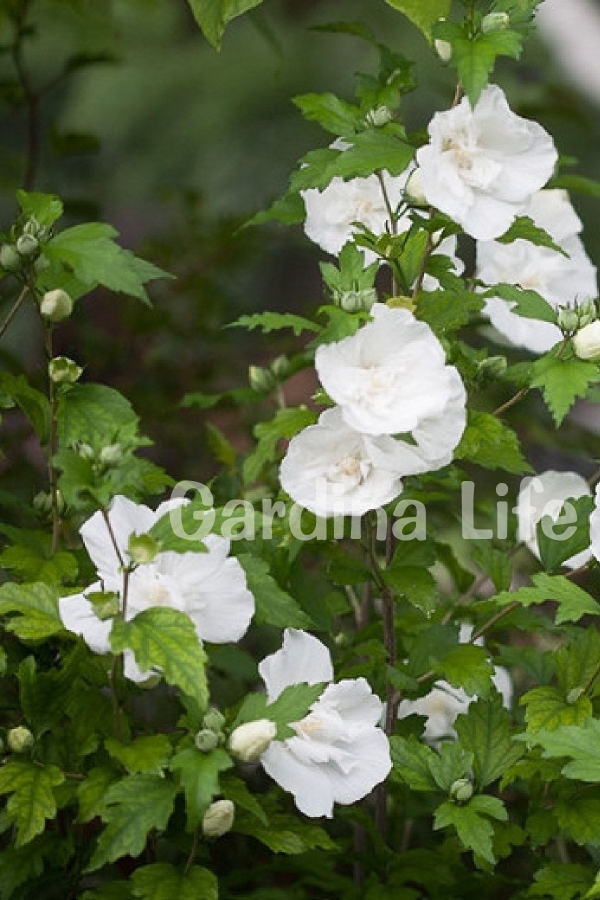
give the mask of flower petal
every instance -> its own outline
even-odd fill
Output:
[[[320,682],[330,682],[333,678],[333,668],[329,651],[325,645],[315,637],[301,630],[288,628],[284,631],[282,648],[264,659],[258,666],[259,672],[266,686],[269,702],[273,702],[287,686],[301,683],[316,684]]]
[[[318,766],[303,763],[281,742],[272,742],[261,758],[261,763],[268,775],[284,789],[292,794],[297,807],[301,812],[310,817],[332,817],[334,800],[331,780],[326,772],[321,770]]]
[[[101,620],[95,614],[92,603],[87,599],[84,593],[79,593],[59,599],[59,614],[66,629],[81,636],[93,652],[100,654],[104,654],[111,651],[109,636],[112,629],[113,619]],[[99,582],[87,588],[88,592],[102,591],[102,584]]]
[[[122,495],[118,495],[113,499],[108,515],[110,526],[110,532],[102,512],[98,511],[81,526],[80,533],[85,545],[101,579],[117,575],[121,564],[113,542],[113,537],[123,560],[125,560],[129,537],[134,532],[139,534],[147,532],[152,526],[156,518],[155,513],[146,506],[137,504]]]

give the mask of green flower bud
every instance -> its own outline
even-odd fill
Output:
[[[256,366],[249,366],[249,383],[251,388],[258,393],[269,393],[275,386],[277,380],[272,372],[267,369]]]
[[[202,728],[196,735],[194,739],[195,744],[198,750],[204,753],[208,753],[215,749],[219,744],[219,735],[214,730],[207,728]]]
[[[78,442],[75,447],[77,454],[83,459],[90,460],[94,460],[96,456],[94,449],[88,444],[84,442]]]
[[[219,732],[225,723],[225,718],[219,710],[213,707],[210,707],[204,716],[202,722],[204,728],[209,729],[215,732]]]
[[[272,374],[278,379],[284,378],[289,374],[290,364],[288,357],[284,355],[281,355],[272,361],[269,368]]]
[[[74,361],[67,357],[62,356],[51,359],[48,364],[48,373],[51,380],[57,384],[72,384],[76,382],[82,373],[83,369],[77,365]]]
[[[70,316],[73,309],[73,302],[68,293],[61,289],[55,289],[44,294],[40,303],[40,311],[43,317],[51,322],[58,322]]]
[[[4,270],[11,271],[16,271],[20,269],[22,265],[22,259],[14,246],[7,244],[5,244],[0,247],[0,265]]]
[[[576,331],[578,328],[580,323],[578,311],[570,307],[561,307],[558,313],[557,320],[558,327],[565,333],[570,333]]]
[[[336,298],[337,305],[338,305],[347,312],[369,311],[377,300],[377,291],[373,288],[354,291],[345,291],[339,294]]]
[[[422,181],[422,177],[420,168],[415,168],[407,180],[405,187],[405,196],[413,205],[420,206],[428,206],[427,201],[423,192]]]
[[[19,726],[8,731],[7,738],[8,748],[15,753],[24,753],[31,749],[34,743],[34,739],[33,735],[29,729],[23,726]]]
[[[205,836],[213,838],[217,838],[228,832],[231,828],[233,824],[235,815],[235,808],[233,802],[229,800],[218,800],[211,804],[204,815],[202,822],[202,830]]]
[[[32,502],[34,508],[38,514],[46,516],[51,514],[52,510],[52,498],[49,492],[38,492],[34,497]]]
[[[577,309],[579,316],[579,327],[582,328],[594,321],[597,317],[597,305],[595,300],[588,299],[580,304]]]
[[[504,30],[508,28],[510,24],[510,17],[508,13],[504,12],[491,12],[483,17],[481,26],[483,34],[488,34],[495,31]]]
[[[501,356],[493,356],[481,361],[478,365],[479,372],[489,378],[497,378],[502,376],[505,372],[507,368],[507,361],[505,357]]]
[[[36,237],[32,234],[24,233],[18,239],[16,243],[16,251],[22,256],[26,257],[34,255],[39,250],[39,243]]]
[[[117,464],[122,460],[123,454],[122,446],[118,443],[114,444],[108,445],[102,448],[99,457],[100,462],[107,466],[112,466]]]
[[[159,552],[160,548],[158,543],[149,533],[139,535],[132,533],[129,538],[127,551],[133,563],[137,565],[151,564]]]
[[[50,263],[48,259],[44,255],[40,255],[35,261],[34,266],[34,270],[37,275],[50,267]]]
[[[87,600],[92,604],[93,610],[97,618],[103,621],[113,618],[120,612],[120,607],[119,596],[116,592],[102,591],[89,592],[85,595]]]
[[[371,110],[366,114],[365,119],[366,124],[376,128],[382,127],[393,119],[393,112],[386,106],[383,105]]]
[[[461,778],[454,781],[450,788],[449,795],[451,799],[458,803],[465,803],[472,798],[474,790],[471,781],[467,778]]]
[[[277,730],[275,723],[265,718],[240,725],[231,733],[229,744],[230,751],[243,762],[253,762],[258,760],[276,736]]]

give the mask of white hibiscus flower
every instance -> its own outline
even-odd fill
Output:
[[[383,707],[364,678],[344,680],[328,686],[312,706],[307,716],[293,725],[296,735],[283,741],[273,741],[261,757],[261,763],[270,777],[293,796],[299,810],[309,817],[332,816],[334,803],[351,804],[369,794],[392,770],[388,739],[379,726]],[[258,668],[266,687],[269,702],[273,702],[287,686],[302,683],[314,684],[333,681],[333,669],[329,651],[318,639],[302,631],[285,629],[282,648],[262,661]]]
[[[370,312],[374,318],[354,335],[337,342],[320,346],[316,352],[315,366],[324,389],[339,406],[348,425],[363,433],[375,435],[408,434],[421,427],[427,431],[426,422],[439,421],[460,392],[464,404],[464,392],[456,368],[447,365],[443,348],[427,324],[419,321],[407,310],[388,307],[384,304],[375,304]]]
[[[540,555],[536,531],[536,526],[544,516],[548,516],[556,523],[565,501],[591,495],[591,491],[585,479],[575,472],[562,472],[549,470],[539,475],[523,479],[517,502],[518,534],[519,540],[525,542],[530,551],[539,559]],[[575,569],[588,562],[592,555],[593,550],[584,550],[562,563],[567,567]],[[590,516],[590,530],[592,521]]]
[[[466,97],[453,109],[435,114],[429,125],[430,143],[417,151],[416,159],[420,167],[423,191],[427,201],[461,225],[466,233],[480,240],[492,240],[505,233],[532,195],[543,187],[551,176],[557,157],[552,138],[539,124],[519,117],[510,110],[503,91],[497,86],[491,84],[482,93],[474,109]]]
[[[540,247],[521,239],[508,244],[493,241],[477,242],[477,278],[489,285],[500,283],[519,284],[522,288],[535,290],[554,308],[597,297],[596,269],[589,259],[579,236],[583,226],[571,204],[566,191],[553,189],[540,191],[531,200],[523,212],[539,226],[548,232],[555,242],[567,253],[567,257],[549,248]],[[561,330],[551,323],[524,317],[512,312],[512,303],[499,298],[488,298],[485,310],[495,328],[515,345],[524,347],[535,353],[546,352],[562,338]]]
[[[402,489],[398,471],[397,442],[387,436],[374,437],[360,433],[346,424],[339,408],[335,407],[322,413],[317,424],[306,428],[291,440],[280,468],[280,484],[294,501],[319,516],[360,515],[386,504],[398,496]]]
[[[595,507],[590,516],[589,524],[590,526],[591,553],[596,560],[600,561],[600,484],[596,486],[595,495]]]
[[[158,554],[151,563],[139,566],[129,575],[125,618],[130,621],[139,613],[154,606],[167,606],[185,613],[190,617],[201,640],[219,643],[239,640],[246,632],[254,611],[254,599],[247,587],[245,573],[237,559],[228,557],[230,542],[218,535],[209,535],[203,540],[209,551],[204,553],[187,553],[163,552]],[[128,563],[127,549],[130,535],[146,533],[166,512],[186,501],[167,501],[153,511],[122,496],[116,496],[108,513],[112,536],[101,512],[96,513],[79,529],[85,546],[97,570],[98,580],[82,593],[61,598],[59,602],[59,612],[65,628],[82,636],[90,648],[96,653],[107,653],[111,650],[109,638],[113,623],[112,617],[101,622],[86,594],[103,591],[115,593],[122,597],[123,586],[122,561]],[[125,675],[133,680],[146,680],[152,673],[141,673],[131,651],[125,651]]]
[[[477,697],[466,693],[462,688],[456,688],[444,680],[436,681],[432,690],[424,696],[415,700],[402,700],[398,709],[398,717],[403,718],[415,714],[427,717],[423,736],[428,743],[435,746],[442,740],[456,738],[454,724],[458,716],[466,712],[471,704]],[[512,702],[513,690],[512,681],[509,673],[504,667],[496,666],[492,678],[494,685],[503,698],[504,706],[509,709]],[[464,622],[460,627],[459,643],[468,643],[472,633],[472,626]],[[483,641],[480,637],[475,643],[479,646],[483,646]]]

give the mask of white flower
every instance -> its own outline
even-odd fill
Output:
[[[252,762],[258,760],[268,747],[276,735],[277,729],[275,723],[268,719],[261,719],[242,724],[233,730],[229,742],[229,747],[232,753],[244,762]]]
[[[552,174],[557,157],[551,136],[538,124],[519,117],[510,110],[503,91],[497,86],[491,84],[482,93],[473,110],[466,97],[453,109],[435,114],[429,125],[430,143],[417,151],[416,160],[421,169],[423,191],[429,203],[448,215],[463,227],[466,233],[480,240],[491,240],[505,233],[532,195],[544,186]]]
[[[595,320],[582,328],[573,336],[573,344],[575,352],[578,358],[585,360],[590,360],[595,362],[600,361],[600,320]]]
[[[439,467],[434,465],[422,467],[424,461],[443,457],[448,462],[464,428],[465,394],[461,379],[454,367],[446,365],[444,350],[428,325],[417,320],[408,310],[388,307],[383,304],[375,304],[371,311],[374,320],[361,328],[354,336],[318,348],[315,363],[321,383],[328,394],[340,406],[346,424],[363,433],[372,435],[411,434],[416,446],[403,442],[398,448],[402,459],[419,458],[421,465],[398,463],[398,471],[404,475]]]
[[[540,475],[523,479],[517,502],[518,536],[519,540],[525,542],[530,551],[539,559],[540,555],[536,531],[536,526],[544,516],[548,516],[556,523],[564,503],[568,499],[577,499],[584,496],[591,496],[591,491],[585,479],[577,473],[548,470]],[[565,561],[563,565],[570,568],[577,568],[590,560],[592,551],[585,550]]]
[[[591,553],[595,559],[600,561],[600,484],[596,486],[595,495],[595,507],[590,516],[589,522],[590,532],[591,548],[590,546]]]
[[[595,297],[597,293],[596,270],[589,259],[579,236],[582,224],[571,204],[567,192],[556,189],[539,191],[521,212],[550,234],[554,241],[567,253],[567,257],[549,248],[541,247],[520,239],[508,244],[492,241],[478,242],[476,277],[488,285],[500,283],[519,284],[522,288],[535,290],[554,308]],[[535,353],[546,352],[562,338],[560,329],[551,323],[524,317],[512,312],[513,303],[499,298],[488,298],[485,310],[495,328],[515,345],[524,347]]]
[[[317,424],[306,428],[292,439],[280,468],[281,485],[294,501],[319,516],[361,515],[393,500],[403,490],[398,471],[397,442],[387,436],[374,437],[360,433],[347,425],[339,408],[335,407],[322,413]]]
[[[125,618],[130,621],[139,613],[154,606],[167,606],[186,613],[192,621],[199,639],[217,643],[237,641],[245,634],[254,612],[254,599],[247,587],[245,573],[237,559],[228,557],[230,542],[217,535],[209,535],[203,540],[209,552],[160,552],[151,564],[139,566],[129,576]],[[97,570],[98,581],[82,593],[59,599],[59,614],[67,629],[82,636],[90,648],[97,653],[110,653],[110,635],[113,619],[99,620],[85,594],[101,591],[113,592],[122,595],[123,585],[121,561],[128,562],[127,547],[130,534],[145,534],[164,514],[184,501],[167,501],[153,511],[122,496],[113,499],[108,516],[113,537],[121,557],[117,554],[110,532],[101,512],[96,513],[79,529],[85,546]],[[145,680],[151,673],[140,673],[131,651],[125,651],[125,675],[134,680]]]
[[[365,678],[344,680],[328,686],[312,706],[307,716],[293,725],[296,735],[283,741],[273,741],[261,758],[261,762],[266,771],[283,789],[292,793],[298,809],[309,817],[332,816],[334,803],[352,804],[371,792],[390,773],[391,763],[388,739],[378,725],[382,712],[382,703],[372,692]],[[273,702],[288,685],[303,683],[314,684],[333,681],[333,669],[329,651],[318,639],[302,631],[285,629],[282,648],[262,661],[258,668],[266,687],[269,702]]]
[[[454,687],[444,680],[436,681],[432,690],[426,695],[416,700],[404,700],[399,704],[398,717],[403,718],[415,714],[427,717],[424,732],[424,738],[430,744],[435,745],[442,740],[456,737],[454,726],[456,718],[467,711],[469,706],[478,697],[469,695],[461,688]],[[511,676],[505,668],[496,665],[492,679],[494,685],[503,698],[504,706],[510,708],[512,701],[513,690]],[[464,623],[460,628],[459,643],[467,643],[470,639],[473,627]],[[475,643],[481,647],[484,641],[480,638]]]
[[[205,836],[217,839],[232,829],[235,816],[235,807],[233,802],[227,799],[223,799],[212,802],[204,814],[202,821],[202,831]]]

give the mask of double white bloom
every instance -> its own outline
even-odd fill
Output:
[[[479,241],[477,245],[477,262],[476,277],[488,285],[501,283],[518,284],[523,288],[535,290],[554,308],[597,297],[596,269],[588,258],[580,237],[582,224],[564,190],[553,189],[541,191],[533,196],[523,212],[548,233],[568,255],[519,239],[509,244],[504,244],[494,241]],[[495,328],[515,345],[524,347],[535,353],[546,352],[560,340],[562,335],[558,327],[550,323],[521,316],[511,311],[513,304],[500,298],[488,298],[485,310]]]
[[[401,477],[435,470],[449,464],[466,425],[465,390],[457,370],[446,364],[443,349],[428,325],[419,321],[407,310],[388,307],[378,303],[371,310],[373,319],[353,336],[318,348],[315,363],[323,387],[338,407],[323,413],[317,425],[309,427],[292,439],[280,470],[281,487],[297,502],[320,516],[343,515],[360,515],[387,503],[401,492]]]
[[[423,191],[427,201],[461,225],[466,233],[480,240],[492,240],[504,234],[518,215],[522,214],[531,196],[545,185],[551,176],[558,157],[552,139],[539,124],[519,117],[510,110],[503,91],[495,85],[490,85],[483,91],[474,109],[466,97],[453,109],[435,114],[429,125],[430,143],[417,151],[416,160],[420,167]]]
[[[283,741],[273,741],[261,757],[261,762],[267,773],[285,790],[293,794],[297,808],[309,817],[332,816],[334,803],[351,804],[365,796],[390,773],[391,765],[388,739],[379,726],[383,707],[364,678],[359,678],[328,685],[305,718],[293,725],[296,735]],[[273,702],[290,684],[332,682],[334,674],[329,650],[315,636],[293,629],[285,629],[282,648],[262,661],[258,668],[266,687],[269,702]]]
[[[237,559],[228,556],[230,541],[216,535],[209,535],[203,540],[209,552],[160,552],[151,563],[139,566],[129,574],[125,618],[130,621],[139,613],[154,606],[164,606],[179,610],[191,618],[199,639],[217,643],[236,642],[245,634],[254,612],[254,598],[247,587],[245,573]],[[117,593],[122,603],[123,583],[122,564],[128,565],[127,549],[130,535],[147,533],[161,517],[185,501],[167,501],[153,511],[122,496],[115,496],[108,514],[110,531],[101,512],[96,513],[79,529],[85,546],[97,570],[98,580],[85,591],[59,599],[59,612],[65,628],[81,636],[95,653],[108,653],[111,649],[110,641],[113,619],[100,620],[86,594],[103,591]],[[125,676],[136,681],[144,680],[154,673],[140,671],[130,650],[124,653]]]

